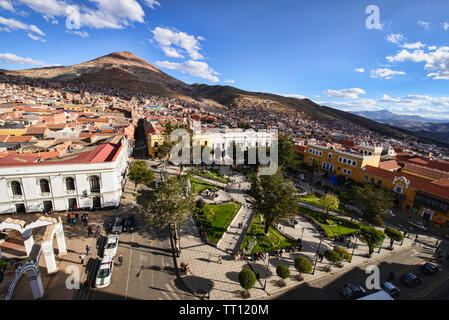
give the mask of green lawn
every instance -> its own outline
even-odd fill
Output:
[[[241,207],[242,206],[234,202],[227,203],[218,205],[209,204],[205,204],[198,216],[210,242],[217,243]]]
[[[293,245],[297,245],[297,241],[289,239],[283,235],[274,227],[270,227],[268,238],[264,234],[264,226],[263,224],[259,226],[260,219],[259,214],[256,214],[241,246],[240,250],[248,249],[248,244],[250,244],[252,239],[254,239],[254,235],[257,243],[251,251],[251,253],[262,252],[266,253],[272,250],[282,249]]]
[[[351,221],[322,213],[305,208],[301,208],[300,211],[311,217],[325,230],[326,236],[331,238],[337,236],[348,234],[358,231],[362,225],[356,222]],[[340,224],[337,223],[340,222]]]
[[[190,178],[190,182],[192,190],[195,193],[200,193],[205,190],[208,189],[219,188],[219,189],[221,188],[214,185],[194,178]]]
[[[215,170],[191,170],[190,173],[196,175],[197,175],[213,180],[224,183],[229,183],[230,181],[230,180],[220,176],[218,172]]]

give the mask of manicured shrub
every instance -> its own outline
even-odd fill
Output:
[[[241,287],[245,289],[244,294],[244,296],[249,297],[249,290],[254,287],[256,280],[256,276],[254,272],[252,270],[248,269],[243,269],[239,274],[239,282],[241,286]]]
[[[342,260],[351,261],[352,256],[351,255],[348,250],[347,250],[342,247],[336,246],[334,249],[334,251],[338,253],[342,258]]]
[[[294,263],[295,268],[299,273],[298,281],[300,278],[302,281],[302,273],[306,273],[309,274],[311,273],[313,268],[312,266],[312,262],[307,258],[303,256],[297,256],[299,257],[295,258]]]
[[[279,265],[276,269],[277,276],[278,275],[281,279],[281,283],[284,287],[285,285],[285,278],[286,280],[289,276],[290,278],[290,270],[287,266],[281,265]]]

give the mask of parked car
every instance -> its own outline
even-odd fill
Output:
[[[366,291],[362,286],[356,285],[352,283],[348,283],[341,288],[341,292],[345,298],[350,299],[356,299],[361,297],[366,294]]]
[[[414,227],[423,231],[427,231],[427,228],[420,222],[415,222],[411,220],[408,220],[407,223]]]
[[[410,287],[414,287],[422,283],[422,279],[410,272],[408,272],[401,277],[401,282]]]
[[[114,219],[114,223],[112,228],[112,232],[115,233],[119,233],[123,231],[123,218],[121,217],[117,217]]]
[[[436,273],[441,270],[438,267],[430,263],[426,263],[420,267],[422,272],[429,275],[432,275]]]
[[[105,256],[101,261],[95,281],[95,287],[98,288],[103,288],[109,286],[111,279],[114,266],[114,261],[113,257],[109,256]]]
[[[381,285],[385,292],[386,292],[392,297],[398,297],[400,294],[400,289],[390,282],[385,282]]]
[[[108,236],[106,241],[105,242],[104,251],[103,256],[109,256],[113,257],[116,255],[119,241],[119,236],[117,235],[112,235]]]
[[[135,217],[131,215],[129,216],[127,216],[125,220],[124,225],[123,231],[126,232],[133,232],[135,228]]]
[[[385,212],[389,215],[393,217],[396,217],[396,213],[391,210],[386,210]]]
[[[160,164],[153,165],[152,168],[159,169],[163,167],[164,167],[165,164],[164,163],[160,163]]]

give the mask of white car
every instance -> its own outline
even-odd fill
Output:
[[[104,288],[110,285],[113,270],[114,266],[114,262],[113,257],[109,256],[105,256],[102,260],[96,277],[95,283],[95,287],[98,288]]]
[[[396,214],[391,210],[386,210],[385,212],[391,216],[394,217],[396,217]]]
[[[105,244],[103,257],[107,256],[113,257],[116,255],[119,241],[119,236],[117,235],[111,235],[109,236],[108,236]]]

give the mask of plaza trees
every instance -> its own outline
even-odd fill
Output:
[[[187,191],[187,177],[183,176],[172,177],[163,181],[154,191],[146,202],[142,211],[147,222],[158,227],[170,226],[170,235],[179,240],[179,225],[185,220],[188,215],[193,213],[195,203],[193,194]]]
[[[374,249],[380,247],[384,241],[386,237],[385,233],[380,230],[379,230],[374,227],[370,227],[362,226],[361,229],[360,238],[362,242],[366,243],[369,248],[369,255],[371,255],[374,251]]]
[[[296,189],[290,180],[285,180],[280,170],[279,170],[273,175],[258,176],[254,174],[249,177],[251,184],[250,195],[255,199],[251,203],[256,210],[258,212],[263,215],[265,222],[264,234],[268,236],[270,226],[286,219],[292,219],[298,212],[300,207],[298,197],[294,194],[297,192]]]
[[[250,295],[249,290],[254,287],[256,281],[256,277],[255,273],[252,270],[244,268],[239,274],[239,282],[241,286],[241,287],[246,290],[241,294],[245,297],[250,297]]]
[[[299,273],[299,275],[297,275],[297,279],[298,281],[302,281],[303,280],[302,273],[311,273],[313,268],[312,263],[309,259],[303,256],[299,256],[295,258],[294,263],[295,268]]]
[[[354,198],[358,200],[365,208],[365,219],[370,222],[376,225],[382,224],[382,220],[380,218],[380,214],[382,209],[389,209],[393,208],[394,204],[394,198],[391,193],[371,183],[365,183],[360,186],[354,186],[353,193]]]
[[[128,178],[135,183],[135,191],[137,191],[138,185],[141,184],[149,184],[155,179],[153,171],[147,168],[147,164],[144,160],[140,160],[131,164],[130,169],[129,167]]]
[[[336,251],[331,249],[324,252],[324,256],[329,262],[329,266],[326,270],[330,271],[332,266],[337,264],[341,262],[342,260],[342,256]]]
[[[322,196],[321,202],[324,207],[327,211],[327,214],[329,214],[329,210],[337,210],[339,207],[340,202],[338,196],[333,194],[327,193],[323,198]]]
[[[394,241],[400,242],[404,240],[404,236],[402,232],[392,227],[387,227],[384,232],[389,239],[390,237],[390,248],[392,248],[394,243]]]
[[[283,265],[279,265],[278,267],[277,265],[276,271],[277,275],[281,278],[280,282],[281,286],[285,286],[286,285],[285,280],[286,279],[290,277],[290,270],[287,266]]]

